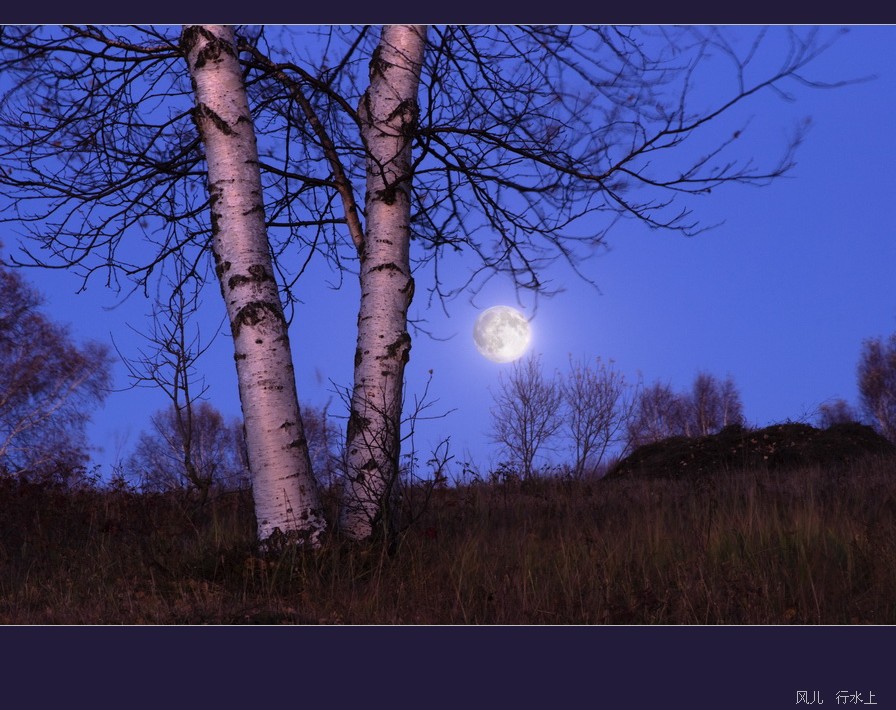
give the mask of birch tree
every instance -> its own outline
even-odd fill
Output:
[[[3,73],[11,82],[0,107],[0,182],[13,220],[25,226],[40,249],[25,247],[23,263],[79,269],[86,280],[103,273],[107,285],[120,287],[124,278],[144,290],[165,270],[172,254],[189,267],[179,281],[192,280],[201,285],[209,278],[209,254],[231,326],[260,540],[265,541],[277,534],[316,544],[325,527],[300,418],[287,325],[277,278],[284,276],[270,256],[276,245],[269,239],[253,116],[250,112],[233,27],[188,26],[179,34],[167,29],[86,27],[5,27],[0,34]],[[126,236],[143,232],[143,247],[121,251]]]
[[[353,390],[347,435],[347,481],[339,527],[354,539],[370,537],[379,518],[391,536],[392,524],[388,517],[394,514],[399,482],[400,430],[405,366],[410,356],[411,340],[406,319],[414,291],[410,262],[412,158],[411,151],[419,113],[417,94],[423,59],[426,28],[419,26],[385,26],[370,62],[370,85],[359,101],[360,137],[367,150],[365,204],[366,226],[363,243],[358,248],[361,292]]]
[[[232,332],[249,463],[253,474],[253,493],[259,536],[263,541],[277,532],[302,535],[316,545],[325,525],[299,410],[291,348],[265,227],[264,206],[255,135],[232,28],[221,26],[186,26],[181,39],[196,98],[194,117],[206,155],[213,257]]]
[[[687,419],[685,427],[688,436],[704,436],[716,433],[726,426],[744,424],[743,408],[739,390],[730,375],[721,381],[710,373],[700,372],[695,376],[690,397],[686,402]]]
[[[332,72],[322,71],[317,77],[291,61],[275,61],[256,47],[247,47],[258,70],[283,86],[298,109],[299,122],[289,113],[284,118],[306,132],[307,142],[318,144],[320,156],[329,169],[333,196],[325,204],[341,204],[340,222],[346,225],[358,265],[360,296],[357,343],[346,437],[346,477],[338,527],[350,539],[365,539],[378,532],[387,540],[394,535],[399,494],[399,467],[405,366],[410,357],[411,338],[408,329],[408,309],[415,293],[410,258],[413,177],[412,146],[418,135],[419,110],[418,93],[426,43],[426,27],[397,25],[382,27],[375,45],[368,45],[368,84],[359,97],[351,57],[365,54],[358,46],[371,35],[364,28],[348,47]],[[360,207],[356,195],[365,195]]]
[[[627,449],[632,450],[640,446],[675,436],[686,436],[685,429],[687,403],[684,397],[674,392],[668,383],[655,382],[651,385],[640,388],[636,395],[634,408],[626,425],[627,439]]]

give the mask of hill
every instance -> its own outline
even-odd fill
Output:
[[[696,475],[709,475],[728,470],[758,469],[773,471],[816,465],[841,466],[869,455],[896,455],[896,447],[868,426],[856,423],[838,424],[824,430],[802,423],[784,423],[758,429],[730,426],[716,434],[700,437],[673,437],[639,447],[632,454],[618,462],[607,474],[608,479],[633,475],[675,478]]]

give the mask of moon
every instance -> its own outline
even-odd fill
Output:
[[[511,362],[521,357],[528,348],[531,338],[530,324],[523,314],[511,307],[499,305],[487,309],[479,315],[474,326],[473,335],[477,348],[482,355],[495,362],[502,363]]]

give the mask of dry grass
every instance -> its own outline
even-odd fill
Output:
[[[815,467],[783,473],[727,472],[694,480],[640,480],[633,478],[585,482],[538,479],[525,484],[476,484],[436,491],[418,520],[402,536],[393,557],[377,544],[359,545],[330,539],[321,550],[289,549],[261,556],[254,543],[251,501],[247,494],[224,494],[202,507],[185,496],[142,496],[126,491],[64,491],[5,483],[0,488],[0,623],[11,624],[745,624],[896,624],[896,461],[878,458],[831,470]]]

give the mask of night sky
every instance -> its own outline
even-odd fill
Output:
[[[687,203],[704,225],[719,225],[695,237],[649,230],[635,221],[622,221],[610,232],[607,250],[598,251],[583,268],[595,288],[559,266],[546,274],[561,294],[536,300],[516,294],[508,280],[494,279],[478,295],[465,294],[442,306],[426,302],[425,283],[418,282],[411,313],[433,337],[416,331],[407,372],[408,409],[421,394],[432,369],[430,414],[449,412],[444,418],[419,423],[414,444],[424,463],[433,445],[449,434],[456,461],[473,460],[483,472],[501,461],[500,452],[490,441],[492,394],[508,365],[491,362],[478,354],[472,338],[473,323],[481,310],[499,304],[515,305],[533,320],[532,352],[540,355],[546,371],[566,371],[569,357],[610,359],[631,380],[662,381],[686,389],[700,370],[733,379],[741,392],[746,420],[755,426],[790,420],[813,421],[818,405],[837,396],[857,405],[856,366],[863,339],[896,332],[896,290],[893,286],[896,240],[890,211],[896,184],[893,167],[896,145],[896,27],[853,27],[814,65],[811,75],[830,81],[876,75],[876,79],[830,90],[795,87],[796,102],[787,102],[767,91],[746,105],[754,120],[740,150],[775,155],[795,124],[809,117],[812,124],[792,172],[764,188],[730,185]],[[339,289],[332,289],[333,275],[321,268],[305,277],[291,331],[300,400],[341,415],[345,410],[334,388],[351,385],[358,297],[357,280],[349,274]],[[110,343],[111,335],[124,353],[134,355],[140,342],[127,326],[148,330],[144,317],[152,305],[138,293],[123,303],[98,280],[76,296],[79,280],[65,272],[29,270],[25,276],[44,293],[51,318],[71,325],[74,335]],[[153,411],[167,403],[160,392],[141,389],[113,392],[90,427],[95,462],[107,476],[114,462],[128,455]],[[238,415],[239,406],[231,345],[223,334],[199,362],[209,386],[208,399],[227,415]],[[224,307],[213,283],[204,298],[203,325],[208,335],[220,325]],[[127,388],[126,369],[115,365],[116,387]],[[474,264],[458,261],[458,283]],[[542,462],[563,462],[565,453],[559,449]],[[9,234],[3,238],[6,253],[15,246]]]

